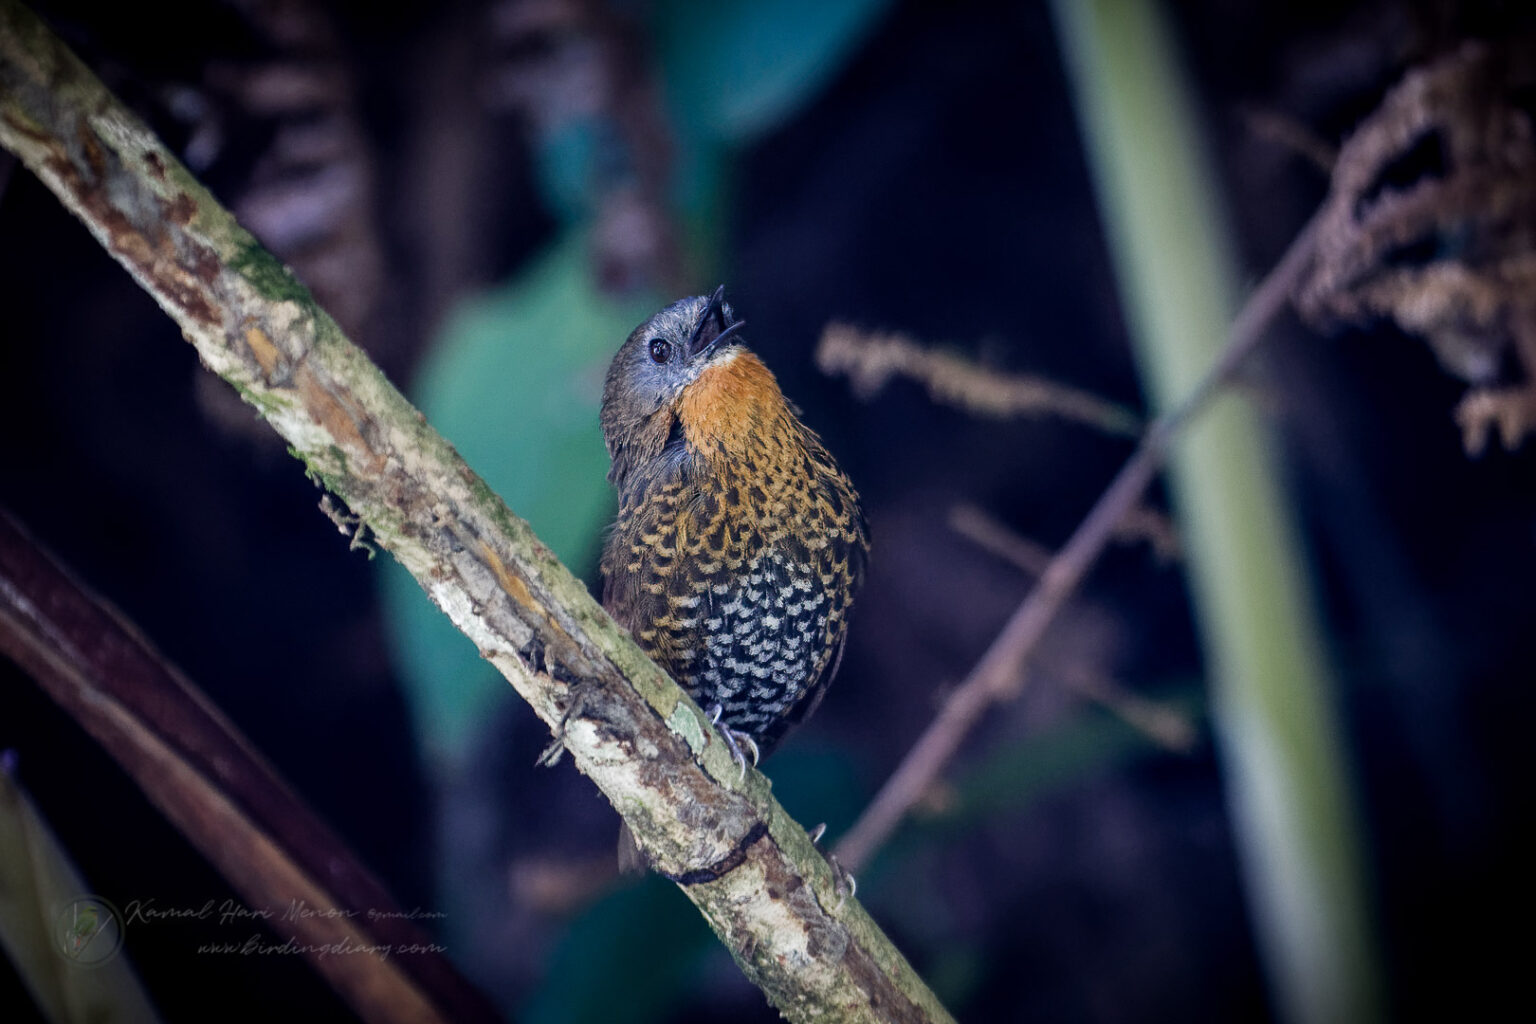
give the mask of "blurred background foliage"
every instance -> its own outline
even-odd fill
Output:
[[[596,413],[607,356],[659,304],[724,283],[758,350],[861,487],[876,549],[839,681],[816,717],[764,766],[785,806],[803,822],[845,830],[1031,585],[1031,577],[949,528],[956,504],[972,504],[1048,549],[1064,539],[1131,447],[1070,422],[978,419],[899,381],[864,402],[813,366],[817,335],[832,320],[903,332],[1000,371],[1040,374],[1139,408],[1140,386],[1055,31],[1045,3],[470,0],[404,6],[289,0],[176,0],[148,20],[131,6],[60,0],[38,8],[283,259],[568,566],[589,580],[612,500]],[[613,876],[614,814],[571,767],[533,768],[548,735],[398,569],[348,552],[280,444],[197,361],[162,314],[28,175],[0,158],[0,290],[8,314],[0,376],[0,499],[198,682],[409,905],[431,908],[449,954],[518,1021],[751,1021],[774,1017],[672,886]],[[1314,573],[1366,845],[1367,899],[1382,939],[1389,1015],[1406,1020],[1475,1016],[1518,999],[1517,949],[1486,926],[1523,884],[1532,803],[1523,756],[1529,733],[1536,486],[1529,449],[1466,458],[1450,415],[1462,389],[1421,345],[1386,325],[1321,335],[1287,320],[1245,390],[1265,417],[1303,543],[1284,557]],[[1058,624],[1025,696],[993,714],[913,820],[860,876],[860,896],[961,1020],[1271,1020],[1280,1004],[1266,987],[1205,706],[1210,692],[1181,568],[1117,545]],[[1327,177],[1283,137],[1339,141],[1407,68],[1470,37],[1507,39],[1533,27],[1516,5],[1375,0],[1347,3],[1163,4],[1213,159],[1241,280],[1264,273],[1326,193]],[[229,890],[78,730],[7,663],[0,667],[0,746],[89,882],[106,897],[200,904]],[[302,964],[192,958],[204,934],[187,924],[131,928],[127,951],[166,1019],[197,1019],[213,997],[229,1020],[347,1013]],[[1073,685],[1085,671],[1188,718],[1195,741],[1170,745],[1123,721],[1124,702]],[[9,963],[0,962],[0,1010],[34,1011]]]
[[[533,261],[534,265],[512,282],[457,307],[417,373],[412,396],[419,408],[574,573],[592,574],[601,531],[614,509],[606,476],[608,460],[596,419],[612,337],[626,335],[648,307],[634,301],[615,302],[593,287],[579,229]],[[485,721],[490,703],[518,700],[502,678],[431,603],[413,578],[393,560],[379,564],[389,632],[425,748],[441,760],[472,749],[472,731]]]
[[[612,192],[638,188],[645,156],[634,152],[614,104],[595,103],[550,116],[532,151],[540,195],[557,222],[556,237],[503,285],[463,302],[447,317],[418,367],[411,397],[428,418],[578,576],[595,574],[601,531],[614,513],[598,414],[607,359],[636,324],[673,298],[650,269],[625,276],[639,285],[616,294],[602,290],[589,262],[592,226]],[[698,252],[717,255],[726,243],[726,218],[710,216],[730,207],[725,166],[734,147],[749,145],[808,103],[838,70],[885,5],[877,0],[833,4],[737,0],[716,4],[660,3],[642,21],[669,137],[663,145],[683,156],[664,189],[668,215],[694,226],[689,236]],[[406,683],[427,747],[444,755],[472,747],[468,731],[484,718],[487,702],[517,699],[398,566],[385,566],[385,602]],[[720,275],[720,267],[696,266],[696,281]]]

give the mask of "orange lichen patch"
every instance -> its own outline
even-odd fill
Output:
[[[197,211],[197,206],[192,197],[183,192],[178,192],[170,202],[162,202],[162,210],[167,218],[177,224],[183,226],[190,224]]]
[[[546,662],[566,665],[578,672],[591,671],[590,664],[566,632],[554,619],[541,601],[534,596],[525,581],[508,570],[505,563],[496,550],[484,540],[479,540],[477,547],[484,563],[496,578],[500,589],[521,608],[522,613],[519,617],[533,626],[544,644]],[[546,668],[526,664],[522,667],[537,674],[549,674]]]
[[[363,461],[350,467],[357,476],[376,475],[382,472],[387,461],[384,456],[373,450],[359,427],[364,415],[354,415],[337,395],[306,365],[300,364],[293,374],[293,386],[311,417],[319,424],[350,454],[358,456]]]
[[[282,354],[266,333],[260,327],[252,326],[246,329],[245,338],[247,345],[267,379],[272,380],[282,359]]]
[[[546,626],[545,635],[548,640],[563,633],[543,605],[533,594],[524,580],[510,572],[496,550],[482,539],[478,544],[482,557],[496,578],[501,590],[528,613],[538,616]]]
[[[689,444],[707,457],[712,454],[741,455],[753,435],[778,420],[786,410],[783,396],[771,371],[753,353],[738,349],[707,368],[683,391],[677,403],[677,414]]]
[[[482,540],[479,545],[482,557],[497,579],[499,587],[517,603],[527,609],[542,611],[542,607],[533,597],[526,584],[507,570],[504,563],[495,549]]]

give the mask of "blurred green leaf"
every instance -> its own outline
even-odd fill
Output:
[[[584,233],[573,228],[519,277],[502,288],[464,303],[451,317],[419,371],[413,397],[428,419],[576,574],[590,574],[595,566],[602,529],[613,511],[607,459],[598,421],[603,376],[610,357],[630,331],[661,303],[651,296],[620,303],[600,293],[592,283]],[[416,582],[397,564],[381,561],[384,603],[397,664],[409,693],[425,748],[439,757],[468,750],[467,733],[494,703],[514,696],[473,647],[428,600]]]
[[[701,916],[671,883],[652,875],[644,883],[615,892],[595,905],[573,923],[555,953],[544,983],[529,1005],[516,1016],[527,1024],[606,1024],[617,1021],[636,1024],[668,1019],[696,975],[705,956],[716,948],[715,939]]]
[[[925,975],[934,992],[948,1005],[964,1005],[987,978],[990,969],[996,969],[998,965],[989,962],[983,948],[967,944],[947,945],[933,953],[933,959],[926,968]],[[1012,970],[1011,964],[1002,969]]]
[[[624,145],[612,123],[601,117],[573,117],[541,136],[535,152],[537,179],[541,196],[551,213],[564,222],[572,223],[592,214],[591,197],[602,192],[602,169],[613,152]]]
[[[911,834],[897,837],[887,853],[866,872],[873,879],[883,873],[880,861],[894,860],[937,839],[949,840],[957,829],[964,829],[1004,813],[1014,815],[1053,793],[1099,775],[1119,770],[1142,756],[1165,756],[1168,752],[1155,739],[1105,709],[1090,706],[1019,742],[998,746],[957,778],[941,810],[927,812],[916,819]],[[1203,732],[1207,716],[1201,683],[1185,679],[1158,695],[1157,702],[1184,716]]]
[[[159,1020],[127,958],[119,951],[127,926],[118,912],[90,893],[71,860],[29,799],[6,771],[0,767],[0,945],[46,1018],[59,1024],[134,1024]]]
[[[839,70],[887,8],[887,0],[849,0],[830,4],[813,0],[725,0],[707,5],[670,0],[657,5],[654,36],[674,115],[685,134],[703,136],[730,143],[746,142],[778,126],[825,86]]]
[[[775,796],[796,819],[808,827],[825,821],[831,837],[850,826],[869,799],[868,780],[861,775],[853,758],[845,751],[830,745],[804,743],[798,735],[762,765],[772,782]]]
[[[956,782],[954,801],[937,820],[947,824],[964,824],[991,817],[1003,811],[1013,814],[1056,791],[1118,768],[1142,756],[1167,753],[1154,739],[1101,708],[1087,708],[1023,742],[1003,746]],[[1173,703],[1193,717],[1199,695],[1191,692]]]

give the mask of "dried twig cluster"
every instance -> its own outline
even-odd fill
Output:
[[[1518,50],[1471,43],[1405,77],[1344,143],[1334,167],[1331,192],[1321,214],[1315,262],[1297,294],[1298,309],[1315,322],[1357,322],[1383,316],[1427,341],[1444,366],[1474,386],[1456,412],[1468,452],[1480,452],[1496,427],[1506,448],[1516,446],[1536,425],[1536,138],[1530,114],[1516,102],[1521,89],[1536,83],[1536,67],[1522,66]]]

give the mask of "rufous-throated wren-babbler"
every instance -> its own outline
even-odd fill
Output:
[[[746,748],[755,763],[817,707],[839,663],[853,601],[864,575],[869,539],[857,493],[817,435],[802,422],[764,363],[742,343],[741,327],[720,288],[711,295],[681,299],[635,328],[614,357],[607,374],[600,417],[620,506],[602,557],[605,608],[719,725],[744,773]]]

